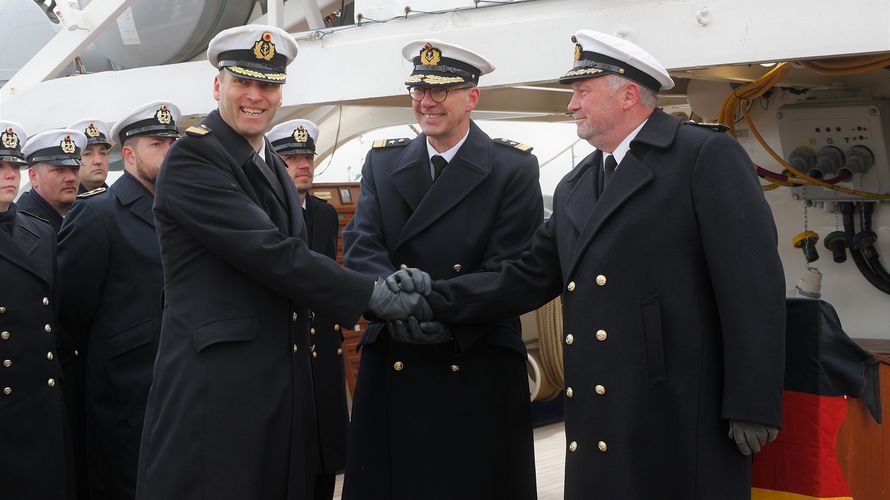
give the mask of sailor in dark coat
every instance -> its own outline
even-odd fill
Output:
[[[73,123],[67,128],[82,131],[87,138],[87,146],[81,154],[83,164],[78,172],[79,180],[78,195],[101,188],[108,188],[106,181],[109,169],[109,151],[112,147],[109,126],[101,120],[86,119]]]
[[[706,127],[687,125],[655,108],[657,90],[674,85],[664,68],[650,55],[626,40],[582,29],[576,36],[575,67],[559,80],[571,84],[574,94],[567,109],[575,115],[579,135],[599,149],[570,172],[555,189],[553,215],[536,234],[531,247],[519,260],[506,263],[497,274],[485,273],[435,284],[429,298],[437,317],[474,322],[532,310],[562,293],[564,317],[566,467],[565,498],[569,500],[750,499],[751,453],[776,436],[781,420],[785,324],[784,283],[774,222],[745,152],[732,137]]]
[[[415,325],[413,334],[406,335],[405,326],[371,323],[361,339],[362,355],[354,399],[343,499],[508,499],[516,500],[536,498],[536,489],[526,354],[517,317],[467,326],[450,325],[447,316],[441,322]],[[344,254],[347,267],[382,277],[404,266],[424,268],[437,279],[496,269],[503,260],[517,258],[544,217],[538,165],[528,146],[490,138],[470,120],[470,113],[479,101],[478,76],[494,69],[486,59],[465,49],[434,40],[409,43],[402,52],[416,67],[407,82],[417,120],[424,132],[414,140],[377,141],[366,159],[357,211],[344,232]]]
[[[334,491],[336,473],[345,466],[346,436],[348,417],[341,326],[323,315],[310,313],[310,351],[320,451],[320,466],[315,478],[315,500],[332,500]],[[305,219],[309,248],[336,261],[339,226],[337,211],[324,200],[310,194],[315,170],[314,160],[319,127],[309,120],[296,119],[278,125],[269,131],[267,137],[275,151],[283,160],[297,190]]]
[[[14,202],[20,184],[20,168],[26,163],[20,147],[27,137],[23,129],[14,122],[0,121],[0,275],[2,282],[0,289],[0,482],[3,499],[74,499],[74,482],[62,389],[62,374],[57,351],[56,239],[54,231],[47,222],[18,208]]]
[[[146,412],[138,469],[137,499],[165,500],[232,499],[305,500],[313,497],[313,478],[318,469],[318,443],[312,382],[309,333],[310,309],[341,324],[353,324],[366,309],[386,318],[420,303],[421,296],[395,294],[384,281],[374,285],[374,279],[340,267],[334,260],[309,250],[297,194],[283,164],[263,137],[281,101],[286,66],[297,53],[296,43],[286,31],[271,26],[251,25],[224,30],[209,43],[208,61],[221,70],[214,81],[214,95],[220,106],[170,148],[157,181],[154,211],[164,273],[165,299],[159,347]]]
[[[30,165],[29,178],[32,189],[22,194],[17,203],[18,209],[30,212],[48,221],[57,233],[60,229],[63,217],[75,200],[79,183],[78,171],[82,163],[80,155],[85,148],[86,138],[82,132],[71,129],[54,129],[36,135],[29,139],[22,151]],[[65,131],[55,143],[50,143],[48,139],[54,139],[61,130]],[[72,153],[78,153],[75,158]]]
[[[73,338],[86,361],[85,388],[85,421],[85,448],[90,499],[134,499],[138,456],[144,415],[161,324],[161,300],[163,281],[160,254],[152,211],[156,178],[167,150],[178,135],[177,124],[181,114],[173,103],[159,101],[143,105],[124,116],[115,126],[111,137],[122,145],[124,173],[108,190],[96,189],[80,196],[66,216],[59,235],[59,271],[62,285],[61,318],[65,333]]]

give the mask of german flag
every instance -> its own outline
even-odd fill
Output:
[[[881,423],[878,370],[878,360],[855,343],[843,331],[834,308],[824,301],[809,299],[787,299],[787,311],[785,389],[783,400],[782,428],[776,441],[767,445],[754,458],[752,477],[752,500],[852,500],[852,496],[837,459],[835,449],[836,439],[847,411],[847,396],[862,398],[874,419]]]

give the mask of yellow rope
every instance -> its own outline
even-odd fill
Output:
[[[541,355],[540,364],[544,377],[560,391],[564,385],[563,356],[563,324],[562,306],[561,297],[557,298],[537,310],[536,317],[539,339],[539,350]]]

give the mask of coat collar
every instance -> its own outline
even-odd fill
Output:
[[[4,231],[0,231],[0,257],[5,258],[14,264],[33,274],[48,283],[52,284],[52,269],[42,269],[36,265],[33,255],[38,248],[41,241],[40,232],[35,222],[25,215],[17,214],[13,229],[13,237]]]
[[[414,207],[414,211],[402,229],[396,248],[431,225],[463,200],[481,183],[487,178],[491,171],[492,140],[471,121],[469,134],[466,140],[440,177],[434,184],[430,178],[426,145],[426,136],[422,134],[412,141],[400,159],[400,163],[393,172],[393,183],[408,203]],[[424,192],[417,189],[423,184],[421,175],[426,177],[428,189]]]
[[[599,200],[596,199],[593,181],[601,163],[602,153],[597,151],[579,164],[566,178],[567,183],[573,184],[565,204],[566,213],[580,232],[578,243],[573,251],[567,275],[571,275],[587,247],[608,219],[626,202],[654,178],[653,169],[644,162],[646,151],[651,148],[665,148],[673,144],[681,121],[656,108],[637,136],[631,143],[631,148],[622,161],[608,187]]]
[[[123,176],[118,179],[110,188],[122,205],[128,207],[129,210],[152,227],[154,227],[154,219],[152,211],[154,196],[137,180],[130,173],[125,171]]]
[[[40,217],[47,219],[57,232],[62,224],[63,218],[49,203],[32,188],[32,189],[22,194],[18,202],[19,210],[25,210],[31,212]]]

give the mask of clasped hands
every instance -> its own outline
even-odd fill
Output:
[[[434,321],[432,310],[424,297],[431,292],[431,278],[427,273],[415,268],[405,268],[376,283],[368,307],[370,312],[387,323],[387,330],[392,338],[401,342],[416,344],[438,344],[448,342],[451,338],[451,333],[444,324]]]

